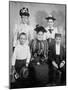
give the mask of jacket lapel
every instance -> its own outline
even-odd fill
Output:
[[[63,49],[61,44],[60,47],[60,57],[62,61],[63,52]]]

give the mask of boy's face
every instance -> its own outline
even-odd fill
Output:
[[[61,37],[56,37],[56,43],[59,44],[61,43]]]
[[[40,32],[37,33],[37,39],[39,40],[43,40],[43,35],[44,33],[40,31]]]
[[[24,23],[28,23],[29,21],[29,17],[27,16],[22,16],[21,18]]]
[[[53,27],[54,23],[55,22],[51,19],[48,20],[48,25],[49,27]]]
[[[22,45],[26,42],[27,38],[26,35],[21,35],[19,40],[21,45]]]

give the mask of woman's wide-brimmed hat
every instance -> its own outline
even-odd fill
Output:
[[[53,16],[51,15],[50,15],[44,19],[48,20],[51,19],[54,21],[57,19]]]

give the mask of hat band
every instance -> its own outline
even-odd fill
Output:
[[[57,20],[56,19],[52,17],[45,18],[48,20],[51,19],[53,20]]]

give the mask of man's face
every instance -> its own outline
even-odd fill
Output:
[[[24,23],[28,23],[29,21],[29,17],[27,16],[22,16],[21,18]]]
[[[40,31],[39,33],[38,31],[37,38],[39,40],[43,40],[43,35],[44,33]]]
[[[61,37],[56,37],[56,43],[59,44],[61,43]]]
[[[23,45],[26,41],[27,38],[26,35],[21,35],[19,40],[21,45]]]
[[[54,23],[55,22],[51,19],[48,20],[48,25],[49,27],[53,27]]]

